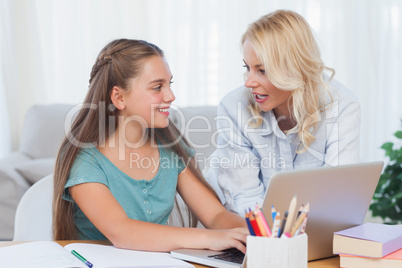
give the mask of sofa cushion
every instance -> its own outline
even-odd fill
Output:
[[[16,165],[15,169],[30,183],[33,184],[39,180],[50,174],[54,172],[55,162],[55,158],[45,158],[41,159],[35,159],[24,162]]]
[[[65,135],[65,119],[67,114],[72,107],[72,105],[64,104],[55,104],[51,105],[34,105],[27,111],[20,144],[20,150],[29,156],[35,159],[55,157],[57,153],[62,140]]]
[[[11,183],[15,185],[17,192],[13,193],[20,197],[21,197],[24,192],[32,185],[27,182],[25,178],[18,172],[17,172],[15,168],[16,164],[22,163],[26,161],[30,161],[32,159],[25,154],[19,151],[15,151],[4,158],[0,159],[0,206],[2,201],[2,195],[1,193],[3,189],[3,184]]]
[[[0,160],[0,240],[11,240],[13,237],[13,230],[15,215],[15,211],[17,206],[20,199],[24,193],[31,185],[26,181],[24,177],[19,174],[15,169],[15,163],[20,163],[31,160],[30,158],[24,154],[19,151],[15,151],[6,157]]]
[[[216,149],[217,131],[216,126],[217,106],[200,106],[196,107],[187,107],[177,108],[172,111],[170,118],[176,126],[184,135],[189,142],[195,149],[198,167],[202,170],[205,166],[207,160],[211,153]]]

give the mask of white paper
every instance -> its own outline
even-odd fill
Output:
[[[72,254],[70,250],[75,250],[88,261],[93,264],[93,268],[114,267],[168,267],[195,268],[190,264],[180,260],[172,258],[169,253],[150,252],[129,250],[118,249],[112,246],[99,245],[83,243],[75,243],[67,245],[64,248],[55,242],[51,241],[39,241],[35,242],[29,242],[11,246],[0,247],[0,267],[31,268],[77,267],[89,268],[85,264]]]
[[[171,257],[169,253],[153,252],[139,251],[119,249],[112,246],[80,243],[75,243],[64,246],[68,251],[75,250],[86,259],[94,265],[94,268],[103,267],[190,267],[194,268],[194,266],[183,261]]]
[[[0,267],[31,268],[43,268],[66,267],[88,267],[70,253],[72,255],[67,254],[65,249],[57,243],[50,241],[40,241],[36,242],[32,242],[19,244],[17,245],[1,247],[0,250]]]

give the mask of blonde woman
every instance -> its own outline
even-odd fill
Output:
[[[255,206],[256,202],[261,204],[268,182],[273,174],[280,171],[346,164],[359,161],[359,140],[360,106],[354,95],[333,78],[335,72],[323,64],[319,50],[309,25],[302,16],[292,11],[279,10],[262,17],[250,25],[241,39],[244,65],[246,69],[246,80],[244,85],[225,96],[219,105],[217,125],[219,131],[216,151],[212,154],[206,176],[207,180],[216,191],[226,208],[242,215],[247,208]]]
[[[53,220],[54,240],[87,239],[93,240],[108,239],[118,248],[154,251],[169,251],[180,248],[205,248],[218,250],[235,247],[244,252],[246,239],[248,232],[244,219],[224,208],[195,165],[191,155],[191,149],[175,127],[168,122],[169,108],[175,97],[171,89],[172,75],[163,53],[157,46],[141,40],[118,39],[111,42],[101,51],[92,69],[89,89],[82,108],[74,120],[70,132],[62,143],[57,159],[54,180]],[[176,192],[179,193],[192,212],[207,229],[174,227],[165,225],[173,207]]]

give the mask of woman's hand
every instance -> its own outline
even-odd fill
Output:
[[[208,230],[208,235],[209,245],[208,249],[215,250],[222,250],[230,248],[236,248],[246,254],[246,238],[250,231],[246,228],[233,228],[235,229],[219,230]]]

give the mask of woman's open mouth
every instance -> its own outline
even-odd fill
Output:
[[[254,94],[255,101],[259,103],[261,103],[265,101],[269,96],[269,95]]]

